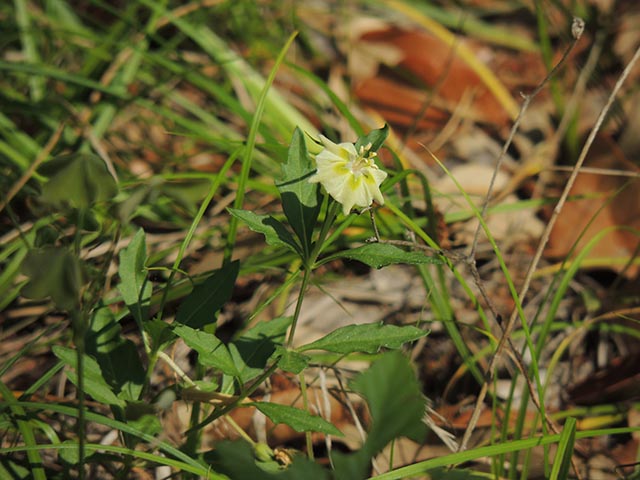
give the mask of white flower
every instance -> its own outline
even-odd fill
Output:
[[[317,173],[308,180],[312,183],[321,183],[329,194],[342,205],[343,212],[346,216],[354,206],[366,208],[370,206],[374,200],[381,205],[385,203],[379,187],[383,180],[387,177],[387,173],[379,169],[374,160],[376,152],[368,152],[372,145],[362,146],[358,153],[353,143],[344,143],[336,144],[320,134],[320,139],[325,148],[316,157]]]

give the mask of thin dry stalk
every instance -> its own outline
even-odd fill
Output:
[[[586,141],[570,177],[567,182],[561,196],[545,229],[533,259],[527,272],[524,283],[518,298],[524,298],[529,288],[532,279],[550,236],[551,231],[565,202],[589,151],[620,89],[640,57],[640,48],[639,46],[633,57],[622,72]],[[489,365],[488,378],[492,378],[498,363],[502,356],[503,351],[518,315],[518,310],[514,309],[505,328],[495,353],[492,357]],[[478,396],[470,422],[461,442],[461,450],[465,449],[478,421],[480,411],[487,393],[489,381],[485,381]]]

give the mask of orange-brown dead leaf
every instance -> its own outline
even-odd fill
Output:
[[[640,230],[640,177],[607,175],[602,173],[580,172],[569,195],[585,198],[568,201],[561,212],[552,232],[546,253],[548,257],[562,258],[569,254],[573,246],[577,243],[574,253],[581,251],[598,234],[606,229],[612,229],[594,247],[586,257],[590,259],[607,259],[596,266],[603,268],[611,268],[619,273],[625,266],[624,259],[631,259],[639,247],[640,237],[629,229]],[[619,147],[610,138],[602,136],[598,139],[585,163],[585,167],[619,171],[623,173],[640,173],[640,169],[626,159]],[[625,271],[628,277],[634,277],[638,271],[638,266],[632,266]],[[619,263],[611,262],[612,258],[622,259]]]

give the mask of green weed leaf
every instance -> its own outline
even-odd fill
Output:
[[[98,202],[109,200],[115,196],[118,190],[115,179],[109,172],[104,161],[96,155],[84,153],[59,156],[47,162],[40,168],[39,172],[50,179],[42,186],[42,200],[55,206],[64,206],[68,205],[80,209],[86,209]]]
[[[229,349],[238,370],[238,376],[240,383],[245,383],[255,378],[262,373],[269,359],[273,354],[278,346],[281,346],[284,341],[287,329],[291,323],[292,317],[280,317],[269,321],[259,323],[230,344]]]
[[[135,344],[130,340],[123,338],[120,325],[109,308],[104,307],[95,311],[91,319],[85,342],[86,353],[96,359],[104,379],[110,386],[112,390],[119,398],[129,401],[138,400],[142,391],[145,379],[145,372]]]
[[[115,394],[106,380],[98,363],[91,357],[85,354],[84,357],[84,384],[86,393],[92,397],[97,401],[107,405],[112,405],[124,407],[126,403]],[[58,358],[74,370],[67,370],[67,376],[72,383],[77,386],[77,375],[75,370],[77,369],[77,360],[76,351],[69,348],[58,346],[53,346],[52,351]]]
[[[275,352],[279,357],[278,364],[279,368],[287,372],[298,374],[308,366],[310,358],[302,354],[292,350],[287,349],[283,347],[278,347]]]
[[[425,412],[425,400],[413,370],[407,358],[398,352],[389,352],[372,364],[370,368],[350,382],[350,387],[366,399],[372,419],[372,425],[363,447],[353,455],[337,454],[332,455],[337,479],[365,478],[370,465],[371,458],[384,448],[392,440],[401,436],[417,439],[426,432],[422,419]]]
[[[362,146],[366,148],[369,143],[372,146],[369,149],[370,152],[377,152],[381,146],[382,146],[389,134],[389,128],[386,123],[382,128],[370,131],[367,135],[361,137],[356,141],[355,146],[356,150],[359,151]]]
[[[136,233],[128,246],[121,250],[119,257],[119,271],[120,281],[118,288],[126,304],[134,318],[141,324],[147,320],[147,315],[152,289],[151,283],[147,281],[147,271],[145,265],[147,258],[146,250],[145,233],[141,228]]]
[[[81,290],[87,279],[80,260],[67,249],[59,247],[46,247],[30,250],[26,256],[21,266],[21,270],[31,281],[22,289],[22,293],[26,298],[38,299],[51,298],[57,307],[63,310],[70,310],[78,308]]]
[[[404,343],[414,341],[429,334],[429,332],[412,326],[405,326],[385,325],[377,323],[371,324],[348,325],[335,330],[318,340],[298,348],[298,352],[313,350],[324,350],[336,353],[345,354],[354,352],[377,353],[382,347],[395,349],[401,347]]]
[[[239,270],[239,262],[235,261],[217,270],[202,283],[194,288],[192,292],[184,299],[177,312],[175,322],[197,329],[216,323],[216,314],[231,297],[232,292]]]
[[[308,153],[303,132],[297,127],[294,132],[288,152],[287,162],[283,166],[283,176],[277,184],[282,200],[283,209],[289,223],[298,237],[306,255],[311,249],[311,239],[314,227],[316,223],[320,209],[320,190],[318,184],[311,184],[308,180],[315,170]]]
[[[377,269],[393,264],[410,264],[414,265],[421,264],[440,264],[445,263],[438,257],[434,257],[428,256],[421,252],[406,251],[392,245],[383,243],[370,243],[334,254],[323,260],[323,263],[338,258],[344,258],[358,261]]]
[[[268,245],[284,247],[300,255],[301,251],[293,236],[280,221],[268,215],[259,215],[249,211],[229,208],[228,211],[234,216],[240,220],[244,221],[252,231],[263,234]]]
[[[235,479],[293,480],[305,479],[314,480],[328,480],[330,476],[328,471],[318,464],[310,460],[303,455],[294,455],[292,464],[287,467],[281,466],[278,471],[274,471],[270,468],[263,468],[264,460],[259,459],[251,446],[243,440],[236,441],[223,441],[216,444],[214,450],[207,452],[203,455],[205,462],[212,467],[215,472],[226,475],[230,478]]]
[[[184,340],[187,345],[198,353],[198,362],[203,365],[216,368],[226,374],[234,376],[238,376],[238,372],[233,360],[227,348],[215,335],[199,330],[194,329],[186,325],[175,324],[172,328],[173,332]]]
[[[319,416],[315,416],[304,410],[289,406],[268,402],[255,402],[245,405],[253,405],[276,424],[285,424],[289,426],[297,432],[319,432],[332,435],[341,436],[345,436],[334,425]]]

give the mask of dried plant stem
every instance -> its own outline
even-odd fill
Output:
[[[629,73],[640,57],[640,47],[639,47],[619,78],[588,137],[579,156],[575,166],[566,184],[561,196],[545,229],[537,249],[527,272],[523,286],[519,294],[520,299],[524,298],[528,291],[532,279],[547,243],[552,229],[564,205],[584,161],[610,109],[612,104]],[[483,385],[476,401],[475,407],[468,427],[463,437],[460,450],[464,450],[477,423],[481,408],[487,393],[489,381],[493,377],[497,365],[502,356],[502,353],[518,315],[518,311],[514,308],[496,350],[489,363],[487,379]]]

